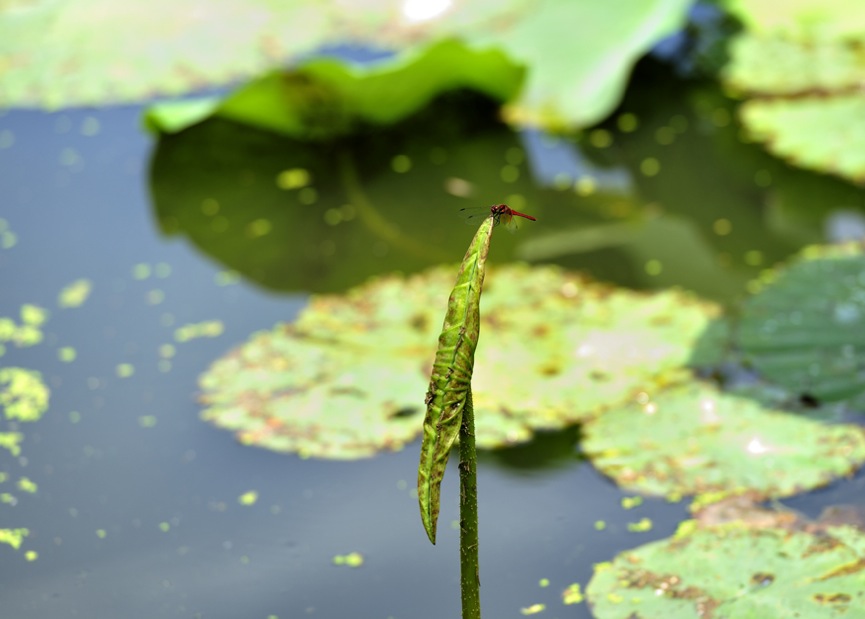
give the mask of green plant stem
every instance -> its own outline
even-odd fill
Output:
[[[460,508],[460,555],[461,579],[462,619],[481,619],[480,603],[480,590],[478,548],[477,458],[475,443],[473,405],[470,385],[462,417],[459,435]]]

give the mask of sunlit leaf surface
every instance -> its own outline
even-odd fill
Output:
[[[736,338],[748,361],[767,379],[797,392],[825,402],[847,401],[854,410],[861,411],[865,405],[865,257],[859,244],[807,248],[789,267],[767,273],[761,290],[745,302]]]
[[[814,533],[777,528],[751,528],[740,523],[696,530],[621,553],[612,562],[598,565],[586,592],[596,619],[632,619],[636,617],[663,617],[667,619],[692,619],[698,617],[731,618],[803,618],[858,617],[865,602],[865,589],[862,585],[865,560],[865,534],[851,527],[837,527]]]
[[[315,296],[296,322],[253,335],[247,343],[215,362],[201,380],[204,419],[237,432],[241,442],[310,456],[340,458],[363,457],[382,449],[399,449],[420,434],[428,376],[446,303],[456,270],[439,268],[411,277],[382,277],[341,296]],[[478,445],[489,448],[527,441],[535,429],[556,429],[583,420],[626,400],[639,391],[678,377],[695,341],[717,311],[716,307],[675,291],[648,294],[616,289],[552,267],[515,266],[489,267],[481,303],[481,342],[476,353],[473,387]]]
[[[865,180],[865,101],[860,87],[865,77],[865,7],[861,2],[841,0],[825,3],[803,0],[784,4],[762,1],[747,3],[737,0],[728,2],[736,13],[751,28],[732,40],[730,47],[731,62],[725,69],[724,78],[729,88],[754,97],[742,107],[741,117],[752,138],[766,143],[771,152],[801,167],[835,174],[860,182]]]
[[[824,485],[838,477],[851,473],[865,461],[865,434],[858,426],[826,425],[789,413],[768,410],[752,400],[725,394],[708,385],[694,384],[642,394],[631,404],[612,410],[585,424],[582,447],[594,465],[624,488],[662,495],[753,490],[763,497],[788,496]]]

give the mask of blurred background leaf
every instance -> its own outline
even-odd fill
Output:
[[[724,69],[723,77],[730,90],[751,98],[741,107],[741,119],[751,138],[765,143],[769,151],[801,167],[832,173],[859,183],[865,182],[865,97],[861,88],[865,71],[865,4],[847,0],[820,1],[802,0],[785,4],[781,11],[776,3],[766,1],[748,2],[729,0],[725,3],[746,25],[747,30],[730,41],[731,63]]]

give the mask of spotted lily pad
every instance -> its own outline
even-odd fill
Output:
[[[638,617],[663,617],[667,619],[690,619],[698,617],[729,618],[799,618],[860,617],[865,603],[864,570],[865,562],[865,534],[851,527],[837,527],[814,533],[777,528],[752,528],[739,523],[696,530],[621,553],[613,562],[598,565],[586,591],[594,616],[598,619],[630,619]]]
[[[439,268],[407,278],[396,276],[378,278],[343,295],[315,296],[296,322],[253,335],[247,343],[215,362],[201,380],[204,419],[237,432],[241,442],[315,457],[348,458],[367,456],[383,449],[398,449],[420,435],[427,381],[455,269]],[[677,378],[688,360],[691,347],[717,311],[716,307],[675,291],[646,294],[617,289],[556,268],[516,265],[488,268],[481,305],[481,343],[476,352],[473,388],[478,446],[489,448],[528,441],[536,429],[558,429],[592,416],[640,391]]]
[[[865,75],[865,6],[860,2],[841,0],[825,3],[807,0],[782,4],[768,1],[744,2],[736,0],[728,3],[749,28],[732,41],[730,48],[731,62],[725,69],[724,76],[728,88],[754,97],[741,107],[741,118],[752,138],[766,143],[771,152],[801,167],[833,173],[860,183],[865,180],[865,98],[860,87]]]
[[[334,6],[267,0],[176,3],[166,0],[115,3],[102,0],[83,0],[72,4],[38,1],[0,4],[0,106],[55,108],[65,106],[127,102],[151,98],[156,95],[178,95],[208,86],[223,85],[271,67],[292,56],[319,46],[338,15]]]
[[[767,272],[760,285],[762,289],[744,303],[740,323],[735,332],[736,340],[750,363],[767,379],[785,387],[823,402],[846,402],[856,411],[865,408],[865,272],[865,257],[860,244],[851,244],[808,248],[786,268]]]
[[[584,427],[583,448],[596,467],[625,488],[658,495],[712,493],[733,493],[751,490],[761,497],[784,497],[827,484],[839,476],[850,474],[865,461],[865,434],[859,426],[827,425],[788,413],[768,410],[750,399],[724,394],[709,385],[693,384],[642,395],[638,400],[590,421]]]

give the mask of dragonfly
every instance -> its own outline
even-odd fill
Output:
[[[509,231],[513,232],[518,229],[520,220],[517,217],[526,219],[532,221],[536,221],[536,217],[516,211],[504,204],[497,204],[487,207],[469,207],[460,209],[460,214],[469,225],[479,225],[481,221],[487,217],[493,216],[495,225],[504,224]]]

